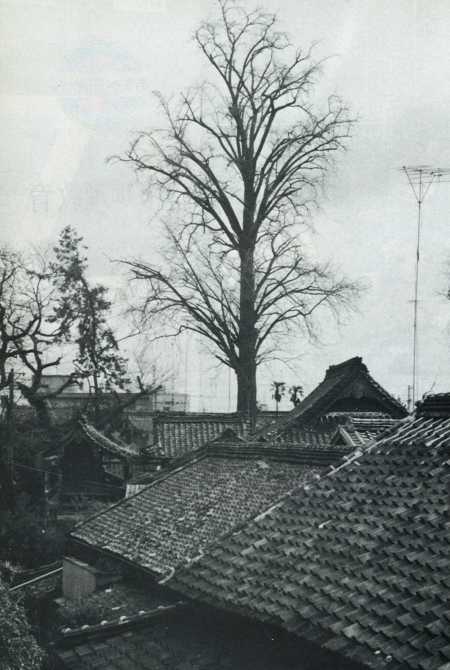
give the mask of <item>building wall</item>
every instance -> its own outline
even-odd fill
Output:
[[[144,423],[150,419],[155,412],[184,413],[188,411],[189,405],[189,395],[182,393],[169,393],[162,391],[153,395],[147,396],[137,396],[135,401],[124,410],[131,417],[136,416],[137,419]],[[92,401],[92,397],[89,393],[66,391],[48,401],[54,419],[57,423],[66,421],[78,414]],[[130,396],[127,394],[123,394],[123,400],[126,401]],[[56,387],[58,389],[61,385],[61,380]],[[120,399],[122,394],[118,394]]]
[[[40,387],[41,391],[46,393],[50,392],[51,393],[56,392],[69,380],[69,375],[43,375],[42,380]],[[71,394],[78,393],[82,392],[83,388],[83,383],[81,380],[79,383],[75,382],[67,386],[61,393],[66,394]]]
[[[96,570],[88,564],[72,557],[65,556],[63,562],[63,596],[71,600],[80,600],[95,591],[96,587]]]

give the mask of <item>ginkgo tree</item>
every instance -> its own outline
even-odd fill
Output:
[[[169,102],[159,96],[166,123],[164,128],[139,133],[122,159],[148,178],[150,193],[158,191],[164,204],[172,204],[167,223],[169,250],[164,263],[156,264],[139,258],[128,261],[136,277],[147,282],[147,293],[141,307],[149,317],[163,316],[168,327],[176,322],[178,330],[192,330],[212,343],[216,357],[235,371],[237,380],[237,410],[254,419],[257,399],[256,374],[259,363],[280,345],[281,338],[297,330],[310,335],[316,310],[328,306],[335,314],[342,305],[351,305],[359,286],[343,277],[336,276],[330,266],[309,261],[299,233],[317,201],[321,187],[335,155],[346,147],[353,121],[347,106],[336,96],[315,102],[315,88],[323,65],[314,59],[311,49],[294,49],[287,35],[278,28],[277,17],[258,9],[251,11],[232,1],[218,0],[219,14],[217,20],[203,22],[195,34],[195,42],[208,67],[212,78],[182,94],[179,102]]]

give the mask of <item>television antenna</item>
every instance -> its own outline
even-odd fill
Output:
[[[415,407],[417,388],[418,364],[418,339],[417,335],[418,319],[418,305],[419,271],[421,232],[423,220],[423,216],[422,212],[423,204],[431,186],[434,183],[450,182],[450,168],[440,168],[427,165],[415,165],[413,166],[402,166],[401,170],[405,173],[418,206],[417,221],[417,236],[415,278],[413,306],[414,306],[413,329],[413,361],[412,384],[412,406]]]

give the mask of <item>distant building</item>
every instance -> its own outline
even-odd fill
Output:
[[[48,400],[53,419],[57,424],[69,420],[84,410],[92,400],[92,395],[86,387],[86,382],[82,380],[70,384],[63,388],[69,379],[69,375],[56,374],[52,375],[43,375],[41,387],[43,393],[57,394]],[[186,413],[189,408],[189,397],[187,393],[170,392],[162,388],[156,392],[144,395],[138,393],[122,392],[118,393],[116,397],[126,405],[126,414],[136,418],[136,425],[147,424],[149,417],[158,412],[171,413]],[[112,396],[105,391],[102,398],[107,399]],[[134,402],[128,402],[134,398]]]
[[[56,393],[60,392],[65,394],[82,393],[84,384],[82,380],[78,381],[74,381],[66,386],[65,386],[70,379],[70,375],[64,374],[51,374],[47,375],[43,375],[40,387],[40,392],[45,393]]]

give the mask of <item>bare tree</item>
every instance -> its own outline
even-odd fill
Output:
[[[249,12],[228,0],[219,0],[220,18],[216,23],[204,22],[194,36],[216,79],[184,94],[176,107],[159,98],[167,121],[167,129],[140,133],[122,159],[147,175],[151,187],[159,189],[164,199],[185,207],[182,231],[173,225],[171,238],[178,256],[170,269],[154,268],[136,261],[131,263],[136,275],[150,282],[148,305],[167,313],[177,307],[189,317],[183,325],[203,335],[219,349],[218,358],[236,371],[238,390],[237,409],[253,417],[256,410],[256,371],[261,350],[277,330],[299,321],[311,323],[309,316],[323,303],[334,304],[348,300],[355,287],[346,281],[334,282],[325,268],[308,264],[296,239],[297,229],[314,204],[334,154],[344,148],[353,122],[345,105],[336,97],[328,98],[320,112],[313,104],[312,93],[322,66],[312,58],[311,51],[293,50],[286,34],[278,30],[276,17],[258,10]],[[236,294],[226,289],[220,267],[226,258],[238,277]],[[194,244],[196,259],[191,261]]]
[[[239,332],[240,287],[239,282],[240,270],[239,261],[231,254],[219,254],[191,239],[187,248],[182,239],[168,231],[175,252],[170,260],[170,271],[164,271],[145,262],[134,261],[130,264],[136,278],[147,282],[147,290],[141,300],[137,299],[134,306],[149,327],[157,318],[163,327],[164,337],[179,335],[184,329],[203,336],[213,345],[212,353],[222,363],[239,372]],[[315,337],[315,325],[312,317],[318,307],[325,304],[336,316],[338,310],[352,301],[358,290],[354,283],[335,276],[329,266],[309,263],[305,258],[298,240],[277,231],[262,256],[256,251],[254,264],[255,286],[255,320],[257,331],[255,347],[256,366],[279,353],[284,337],[297,334],[301,328],[310,337]]]
[[[62,358],[60,347],[70,337],[70,322],[52,319],[56,293],[46,256],[37,253],[26,259],[21,255],[9,250],[2,250],[0,254],[0,388],[8,388],[7,413],[12,409],[14,386],[36,410],[43,423],[49,424],[47,400],[61,392],[74,381],[76,375],[69,375],[59,388],[49,392],[43,392],[42,379],[48,370],[59,365]]]

